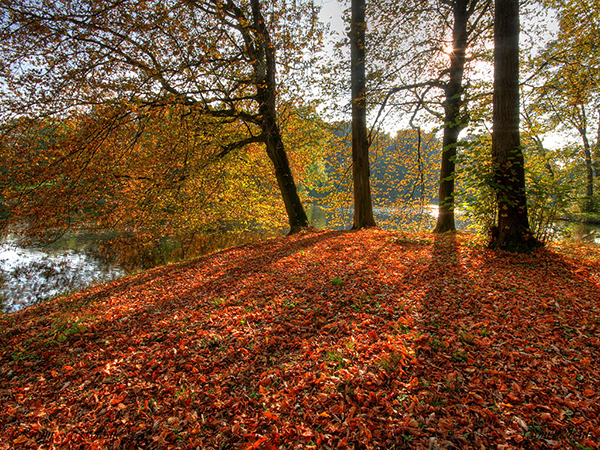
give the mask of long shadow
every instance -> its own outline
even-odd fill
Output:
[[[79,416],[93,418],[94,427],[75,439],[105,438],[114,441],[119,436],[127,436],[119,444],[149,445],[158,432],[152,427],[131,433],[122,426],[112,435],[109,424],[122,418],[118,408],[111,408],[125,376],[131,385],[144,388],[138,392],[127,389],[129,401],[144,406],[138,413],[137,420],[153,422],[146,401],[160,398],[158,407],[202,411],[212,417],[202,421],[203,436],[221,435],[232,443],[240,440],[234,428],[223,429],[222,422],[234,422],[240,414],[252,416],[263,410],[275,382],[277,390],[291,399],[298,397],[296,405],[278,405],[274,415],[286,418],[299,443],[304,440],[302,428],[318,429],[328,410],[328,405],[307,405],[315,389],[327,393],[316,375],[324,366],[343,366],[345,352],[356,358],[371,336],[382,313],[378,310],[377,295],[387,296],[389,292],[379,287],[367,290],[369,277],[364,273],[380,256],[381,251],[369,255],[360,266],[349,267],[344,259],[323,261],[324,257],[348,250],[357,256],[364,251],[360,243],[355,243],[348,249],[342,232],[327,232],[298,238],[291,243],[278,241],[244,246],[192,261],[154,270],[101,291],[85,308],[113,314],[111,318],[94,320],[91,330],[66,336],[64,343],[51,343],[52,355],[45,354],[36,366],[37,373],[54,373],[64,383],[84,373],[90,384],[87,390],[106,392],[97,403],[86,402],[82,393],[71,393],[78,400]],[[341,383],[336,394],[356,409],[363,400],[353,393],[363,382],[353,377]],[[85,368],[65,372],[62,355],[70,348],[85,355]],[[40,388],[46,408],[57,404],[58,392],[42,383]],[[279,290],[263,298],[264,283],[279,282]],[[353,321],[373,321],[362,334],[356,335]],[[295,410],[315,407],[315,417],[297,417]],[[116,305],[113,299],[126,294],[131,297],[131,307],[128,311],[122,302]],[[274,418],[267,416],[258,421],[265,430],[272,429]],[[195,277],[176,279],[197,270],[202,281],[194,284]],[[346,347],[350,337],[358,337],[356,348]],[[236,408],[221,404],[223,398],[236,403]],[[105,421],[94,419],[102,412],[108,415]],[[169,295],[174,286],[190,284]],[[299,361],[306,365],[298,372]],[[145,299],[145,306],[135,307]],[[216,389],[226,394],[217,396]]]
[[[46,313],[58,312],[62,307],[68,310],[81,306],[101,302],[109,298],[144,286],[150,283],[157,284],[165,282],[170,285],[169,280],[176,277],[178,273],[183,273],[195,268],[205,269],[208,264],[214,264],[215,259],[228,261],[225,272],[219,273],[220,265],[210,268],[204,277],[214,277],[210,283],[214,286],[220,285],[223,278],[237,278],[252,270],[263,270],[280,259],[287,257],[292,253],[337,235],[342,232],[330,231],[299,238],[297,248],[288,248],[280,238],[273,238],[263,242],[251,243],[225,249],[209,254],[188,260],[147,270],[140,274],[128,276],[122,279],[87,289],[71,297],[72,301],[52,302],[36,305],[35,310],[42,310]],[[260,255],[248,257],[247,250],[260,250]]]
[[[414,375],[429,384],[427,407],[418,419],[429,420],[433,438],[444,447],[475,448],[481,445],[497,445],[518,444],[527,448],[545,448],[545,442],[551,440],[570,445],[598,442],[598,405],[595,385],[600,377],[597,367],[577,361],[597,361],[599,347],[594,347],[592,335],[598,332],[598,323],[590,313],[599,309],[600,293],[596,280],[584,274],[558,254],[545,250],[526,256],[456,245],[456,236],[434,236],[431,251],[431,262],[421,274],[428,289],[422,297],[420,318],[416,325],[424,337],[418,347]]]
[[[20,437],[24,424],[30,424],[27,433],[41,446],[46,438],[61,442],[68,437],[75,442],[103,439],[106,446],[160,448],[180,442],[203,448],[241,444],[263,448],[288,443],[291,447],[352,445],[356,448],[414,448],[417,442],[442,448],[475,448],[493,443],[506,445],[506,432],[521,436],[532,448],[555,432],[570,437],[597,425],[598,404],[590,394],[597,379],[598,348],[578,335],[599,329],[590,314],[570,316],[575,300],[556,301],[572,308],[553,312],[550,300],[542,316],[534,314],[543,302],[537,298],[527,304],[527,291],[518,287],[543,269],[555,293],[560,277],[573,278],[568,291],[581,293],[588,312],[597,306],[597,287],[586,274],[576,274],[560,256],[552,254],[518,258],[465,248],[456,235],[409,238],[382,232],[371,234],[328,232],[243,246],[145,273],[99,291],[94,301],[78,307],[79,296],[72,301],[77,315],[100,313],[87,331],[71,327],[58,330],[54,322],[44,326],[43,341],[21,342],[23,361],[11,366],[14,374],[0,382],[4,393],[20,375],[38,380],[31,388],[32,399],[8,397],[0,412],[9,417],[0,428],[3,436]],[[49,417],[30,421],[41,408],[55,411],[51,419],[66,431],[54,431]],[[530,315],[530,333],[520,329],[519,311]],[[575,377],[568,382],[552,383],[546,377],[553,373]],[[78,420],[91,426],[75,429],[65,427],[72,419],[75,410]],[[564,426],[569,419],[573,431],[559,431],[543,414]],[[559,404],[554,401],[565,385],[569,390]],[[527,436],[520,430],[520,419],[533,431]],[[2,358],[0,370],[7,374],[8,361]],[[578,352],[581,368],[572,361]],[[120,298],[126,294],[132,298],[128,304]],[[68,302],[59,308],[67,314]],[[530,285],[534,290],[543,280]]]

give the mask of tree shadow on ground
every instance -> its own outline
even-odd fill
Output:
[[[248,245],[151,271],[98,289],[92,302],[83,293],[52,307],[21,314],[23,336],[13,333],[5,338],[19,346],[18,363],[10,363],[11,352],[4,350],[0,370],[13,373],[0,384],[5,394],[3,436],[27,436],[37,444],[46,437],[73,447],[99,441],[123,448],[176,445],[215,448],[221,446],[290,447],[419,448],[469,448],[524,443],[534,448],[555,435],[566,441],[597,425],[594,383],[598,382],[598,347],[588,337],[598,327],[590,313],[597,311],[596,282],[551,252],[517,257],[466,246],[462,235],[409,235],[374,230],[366,232],[324,232]],[[44,410],[53,411],[52,419],[35,415]],[[31,398],[18,397],[18,391],[27,387]],[[51,318],[40,317],[39,311],[52,312]]]
[[[423,335],[415,375],[430,382],[428,406],[421,414],[430,418],[430,423],[438,422],[436,439],[462,448],[484,445],[521,445],[530,448],[546,448],[547,442],[554,441],[569,445],[598,440],[596,424],[599,410],[594,404],[599,374],[597,365],[591,364],[598,355],[598,347],[594,340],[592,330],[597,330],[599,324],[589,313],[597,311],[600,294],[596,280],[583,274],[561,256],[548,250],[541,250],[531,255],[518,255],[457,244],[455,235],[435,236],[431,249],[431,264],[421,273],[428,288],[422,297],[419,320],[415,325]]]

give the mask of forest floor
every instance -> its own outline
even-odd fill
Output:
[[[224,250],[193,260],[158,268],[0,317],[0,448],[68,448],[331,449],[425,449],[600,448],[600,246],[557,244],[527,256],[487,251],[469,234],[434,236],[372,230],[353,232],[312,232]]]

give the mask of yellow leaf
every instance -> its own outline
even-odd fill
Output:
[[[29,439],[24,435],[20,435],[20,436],[14,439],[13,442],[15,444],[23,444],[27,442],[28,442]]]

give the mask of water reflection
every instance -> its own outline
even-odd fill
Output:
[[[113,280],[128,274],[205,254],[223,248],[253,242],[273,236],[274,232],[254,232],[250,233],[229,233],[210,235],[195,235],[182,238],[168,237],[154,238],[140,234],[114,234],[94,235],[83,233],[68,235],[45,247],[23,247],[15,237],[9,237],[0,243],[0,312],[12,312],[47,300],[57,296],[84,289],[92,285]]]
[[[552,234],[557,239],[564,239],[576,242],[592,242],[600,245],[600,225],[595,224],[579,223],[564,221],[557,221],[554,225]]]
[[[374,207],[373,212],[374,218],[378,226],[385,229],[392,230],[414,231],[428,229],[433,229],[438,212],[437,205],[422,205],[422,207],[395,208],[389,207],[384,208],[380,207]],[[351,228],[353,223],[354,210],[352,206],[345,208],[341,208],[333,209],[322,206],[315,202],[310,207],[307,212],[310,220],[313,227],[319,229],[326,229],[342,230]]]
[[[13,241],[0,244],[0,265],[2,286],[0,290],[0,310],[7,312],[14,311],[30,305],[38,303],[64,293],[83,289],[93,284],[112,280],[126,274],[124,270],[101,259],[86,251],[77,251],[72,249],[54,250],[50,252],[37,248],[24,248],[19,246]]]

